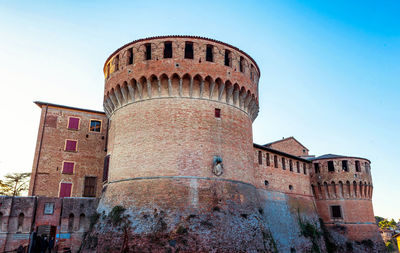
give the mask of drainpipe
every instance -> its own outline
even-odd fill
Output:
[[[34,178],[32,190],[32,195],[34,195],[36,183],[37,173],[38,175],[38,169],[40,158],[42,146],[44,135],[45,126],[47,117],[48,109],[48,105],[46,105],[46,107],[44,119],[42,129],[40,142],[39,147],[38,156],[36,165]]]

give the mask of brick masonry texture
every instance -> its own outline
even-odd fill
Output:
[[[41,196],[58,197],[60,189],[60,183],[65,182],[72,183],[72,197],[82,197],[84,190],[84,182],[86,176],[97,177],[96,196],[99,196],[102,188],[102,177],[105,149],[107,130],[107,119],[103,113],[95,113],[82,110],[74,110],[59,106],[48,106],[45,104],[38,104],[42,109],[41,119],[39,127],[38,139],[36,147],[29,190],[29,195]],[[66,140],[77,140],[77,152],[65,151],[65,144]],[[62,173],[63,165],[64,161],[75,163],[73,174],[68,174]],[[102,124],[100,132],[89,131],[90,120],[100,120]],[[80,119],[79,124],[79,128],[76,130],[68,128],[68,121],[70,117],[75,117]]]
[[[309,150],[294,138],[290,137],[262,146],[253,143],[252,124],[259,111],[258,81],[261,73],[254,60],[241,50],[219,41],[193,36],[165,36],[137,40],[118,49],[105,61],[104,113],[39,102],[42,112],[29,192],[34,197],[20,198],[0,197],[0,249],[16,249],[20,244],[27,245],[30,231],[42,232],[44,228],[52,228],[58,237],[58,250],[69,249],[75,252],[308,252],[345,252],[351,244],[354,252],[379,252],[383,244],[375,224],[372,203],[372,184],[369,159],[351,157],[317,158],[309,155]],[[95,198],[83,198],[85,176],[97,177]],[[72,198],[58,198],[61,182],[72,182]],[[65,139],[77,139],[78,147],[77,153],[64,151]],[[72,161],[76,163],[73,175],[61,173],[62,161]],[[90,119],[102,120],[101,133],[89,132]],[[72,130],[67,127],[69,117],[80,117],[79,130]],[[187,42],[193,46],[193,59],[185,59],[185,49]],[[172,44],[172,57],[164,58],[165,41]],[[103,182],[103,166],[107,154],[109,158],[107,180]],[[45,203],[54,203],[54,214],[44,214]],[[341,217],[332,217],[332,206],[340,206]],[[349,172],[341,171],[342,160],[348,160]],[[24,216],[23,228],[18,228],[18,217],[22,211]],[[213,61],[206,60],[207,48],[212,47]],[[335,164],[335,172],[328,172],[328,160]],[[360,163],[361,172],[355,170],[356,160]],[[314,164],[319,164],[320,172],[315,171]],[[152,55],[145,54],[150,46]]]

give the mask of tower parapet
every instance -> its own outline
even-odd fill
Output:
[[[349,239],[360,241],[368,239],[379,241],[377,230],[374,217],[372,202],[372,193],[373,187],[372,183],[370,161],[364,158],[328,154],[313,159],[311,174],[311,186],[315,199],[319,215],[327,226],[344,228],[340,231],[345,234]]]
[[[105,77],[104,108],[109,116],[117,110],[125,105],[150,99],[177,98],[204,99],[226,104],[237,108],[249,115],[252,120],[256,118],[258,111],[258,82],[260,74],[259,68],[253,59],[241,50],[225,43],[210,39],[191,36],[162,36],[137,40],[127,44],[114,52],[107,60],[103,69]]]

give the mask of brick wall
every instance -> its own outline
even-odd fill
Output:
[[[39,128],[38,139],[34,159],[29,191],[29,195],[40,196],[59,197],[60,183],[65,182],[72,183],[72,192],[71,196],[79,197],[83,196],[85,176],[97,177],[96,196],[100,195],[102,184],[102,178],[104,158],[106,152],[104,151],[107,132],[107,119],[103,113],[94,113],[82,110],[74,110],[66,108],[53,106],[45,107],[47,106],[41,103],[42,113]],[[77,152],[65,151],[66,140],[77,140]],[[89,131],[90,120],[98,120],[102,122],[100,132]],[[74,117],[79,118],[79,128],[76,130],[68,128],[68,122],[70,117]],[[72,174],[63,173],[63,162],[74,162],[74,169]],[[46,116],[46,122],[43,121]]]

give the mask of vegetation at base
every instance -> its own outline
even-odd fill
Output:
[[[394,245],[392,241],[388,241],[385,243],[386,249],[386,251],[391,253],[392,252],[396,251],[395,250],[395,249]]]
[[[97,222],[100,217],[100,214],[96,212],[94,214],[90,216],[90,222],[89,231],[91,231],[93,227]]]
[[[272,233],[267,233],[263,231],[262,232],[264,242],[267,241],[268,241],[269,244],[272,249],[272,252],[277,253],[279,252],[277,248],[276,242],[275,241],[271,234]]]
[[[13,196],[20,196],[25,193],[29,188],[29,184],[28,184],[30,177],[31,173],[10,173],[6,175],[5,175],[3,180],[0,179],[0,195]]]
[[[317,224],[313,224],[306,220],[301,220],[299,209],[298,211],[298,221],[301,235],[305,237],[310,239],[312,243],[312,247],[311,252],[313,252],[320,253],[321,251],[318,241],[323,233],[320,232],[317,226]]]
[[[336,244],[332,241],[331,236],[322,219],[319,219],[321,230],[322,228],[322,233],[324,240],[326,248],[328,252],[329,253],[331,253],[336,252],[337,248],[338,248]],[[343,229],[345,229],[344,227],[342,228],[339,225],[338,228]],[[352,244],[351,247],[352,249]],[[346,246],[348,246],[347,244]]]
[[[108,217],[111,221],[113,225],[118,225],[122,222],[123,218],[122,214],[124,213],[126,209],[124,207],[120,206],[114,206],[110,213],[109,212]]]

